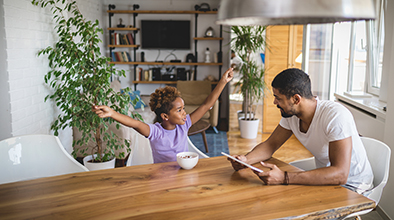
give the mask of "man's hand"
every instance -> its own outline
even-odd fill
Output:
[[[247,167],[242,164],[230,158],[227,158],[231,163],[234,169],[234,170],[238,171],[238,170],[246,168]],[[247,160],[246,156],[242,155],[235,155],[232,157],[234,157],[246,163],[247,161]]]
[[[269,171],[262,172],[252,171],[267,185],[276,185],[283,184],[284,182],[285,175],[283,171],[279,169],[276,165],[262,162],[260,162],[263,166],[272,169]]]

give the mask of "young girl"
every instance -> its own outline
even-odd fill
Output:
[[[138,132],[149,139],[151,145],[154,163],[159,163],[172,161],[176,161],[176,153],[188,151],[187,137],[189,128],[195,123],[200,120],[203,115],[212,107],[226,85],[233,77],[233,69],[229,68],[223,75],[213,91],[206,99],[202,105],[189,115],[184,111],[184,100],[180,97],[180,93],[175,87],[166,87],[157,89],[151,96],[149,105],[152,111],[154,111],[157,117],[158,122],[154,124],[147,124],[117,112],[107,106],[94,106],[93,110],[99,117],[104,118],[110,117],[126,126],[133,128]]]

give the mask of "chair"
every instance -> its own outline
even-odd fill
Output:
[[[66,151],[57,137],[52,135],[37,134],[35,135],[28,135],[13,137],[0,141],[0,184],[32,179],[40,178],[72,173],[88,171],[88,169],[79,163],[70,155]]]
[[[316,169],[315,160],[314,156],[309,158],[303,159],[291,162],[289,164],[296,167],[301,169],[305,171],[307,171],[311,170]]]
[[[384,143],[378,140],[372,138],[364,137],[360,137],[363,143],[370,163],[373,171],[374,176],[373,185],[374,183],[374,188],[370,190],[370,194],[366,197],[375,201],[376,205],[378,205],[384,188],[388,180],[389,172],[390,161],[391,151],[389,147]],[[308,170],[315,169],[314,157],[292,162],[290,164],[304,170]],[[373,210],[369,209],[354,213],[352,213],[344,218],[348,218],[366,214]]]
[[[133,129],[130,129],[131,137],[131,145],[130,143],[131,152],[126,164],[126,166],[130,166],[147,164],[151,164],[154,162],[153,159],[152,152],[149,140],[139,133]]]
[[[366,150],[367,155],[373,171],[374,177],[373,182],[374,188],[370,190],[370,194],[367,197],[372,200],[374,200],[377,206],[379,202],[384,188],[388,180],[390,163],[391,149],[384,143],[378,140],[372,138],[364,137],[360,137],[363,143]],[[348,218],[366,214],[372,211],[372,209],[367,209],[369,210],[364,210],[359,212],[353,213],[345,217]]]
[[[153,161],[152,151],[151,149],[149,140],[138,133],[134,131],[132,136],[134,141],[131,145],[132,152],[127,162],[127,166],[142,165],[147,164],[151,164],[155,161]],[[203,153],[197,148],[194,145],[190,140],[188,137],[188,150],[191,152],[196,152],[199,156],[200,160],[202,158],[207,158],[210,157]]]
[[[202,152],[196,147],[195,146],[188,137],[188,144],[189,152],[195,152],[199,155],[199,159],[205,158],[209,158],[209,156],[208,156]]]
[[[181,92],[181,96],[184,101],[185,105],[185,109],[186,113],[190,114],[202,104],[205,100],[212,90],[211,81],[177,81],[177,89]],[[218,123],[219,105],[218,99],[213,106],[201,119],[208,121],[214,129],[216,131],[217,131],[216,127]]]

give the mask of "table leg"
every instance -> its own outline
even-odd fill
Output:
[[[206,136],[205,131],[202,131],[202,134],[205,147],[207,154],[208,152],[208,148]]]

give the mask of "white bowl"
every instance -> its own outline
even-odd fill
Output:
[[[197,153],[193,152],[182,152],[177,154],[177,161],[180,166],[184,169],[191,169],[197,165],[199,157]]]

